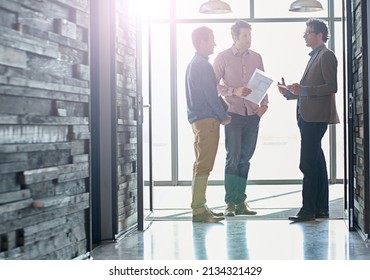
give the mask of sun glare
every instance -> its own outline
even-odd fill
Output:
[[[155,0],[157,1],[149,0],[135,0],[131,2],[133,2],[135,6],[134,8],[136,9],[138,17],[143,21],[146,21],[150,19],[168,18],[169,10],[169,0]]]

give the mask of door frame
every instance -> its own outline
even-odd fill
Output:
[[[90,2],[91,22],[91,26],[94,31],[90,34],[91,40],[91,108],[90,112],[91,126],[91,187],[92,241],[95,245],[106,240],[114,240],[118,232],[117,221],[118,217],[117,212],[117,137],[116,116],[117,112],[116,103],[116,85],[115,40],[116,31],[115,26],[116,15],[111,11],[115,11],[115,1],[108,1],[104,4],[98,0],[94,0]]]
[[[354,114],[353,82],[352,67],[352,21],[351,0],[342,0],[343,36],[343,102],[344,140],[344,157],[345,155],[344,164],[344,197],[345,201],[344,205],[345,217],[348,228],[351,231],[355,230],[354,215],[354,178],[355,174],[354,165],[354,122],[353,118]]]
[[[142,52],[143,46],[142,37],[142,25],[140,20],[141,16],[137,16],[137,66],[137,103],[137,150],[137,174],[138,178],[137,185],[137,194],[138,200],[137,204],[138,224],[138,230],[143,231],[149,227],[151,223],[148,219],[153,213],[154,208],[153,199],[154,184],[153,177],[152,132],[152,110],[151,106],[152,102],[152,77],[151,73],[152,69],[151,50],[151,19],[148,20],[148,43],[148,71],[147,75],[148,81],[148,103],[144,105],[143,89],[142,85],[144,77],[143,78],[142,59],[143,55]],[[148,156],[148,167],[149,177],[147,193],[145,193],[146,189],[144,178],[144,173],[145,165],[144,156]],[[148,155],[145,155],[144,148],[144,130],[147,129],[148,139]],[[144,124],[144,114],[148,113],[148,124],[147,128]],[[149,208],[145,210],[145,199],[148,199]]]

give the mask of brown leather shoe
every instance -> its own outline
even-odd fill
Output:
[[[206,206],[206,210],[214,216],[218,217],[222,217],[223,215],[223,213],[221,212],[216,212],[212,211],[209,207],[208,209],[208,206]]]
[[[235,208],[235,215],[255,215],[258,213],[255,211],[251,210],[247,203],[243,202],[240,202]]]
[[[224,220],[224,217],[217,217],[208,212],[203,212],[203,213],[195,215],[193,215],[192,220],[194,222],[211,223],[216,223],[221,221]]]
[[[224,216],[228,216],[230,217],[235,216],[235,204],[231,202],[226,204],[228,205],[227,206],[225,210]]]

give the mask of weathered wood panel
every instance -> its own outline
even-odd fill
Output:
[[[0,144],[14,144],[37,143],[67,142],[68,126],[44,126],[26,125],[22,126],[10,125],[0,125]]]
[[[27,57],[25,53],[25,52],[20,51],[13,48],[11,48],[0,45],[0,64],[19,68],[26,68],[27,66]]]
[[[23,200],[28,199],[31,197],[31,193],[30,190],[20,190],[20,191],[4,193],[2,195],[0,192],[0,205],[3,204],[11,202]]]
[[[55,91],[50,91],[43,89],[37,89],[25,88],[16,86],[0,86],[0,90],[0,94],[18,96],[36,97],[40,99],[60,100],[78,102],[87,103],[89,97],[86,95],[76,94],[68,92],[62,92],[57,90]],[[0,77],[0,85],[1,85],[1,76]],[[5,81],[7,85],[7,78]]]
[[[137,156],[136,133],[137,128],[136,113],[137,102],[136,81],[136,42],[135,15],[130,14],[127,8],[129,2],[116,0],[117,10],[116,61],[116,66],[117,72],[116,77],[117,131],[117,152],[118,200],[118,227],[120,232],[127,230],[137,222],[136,195],[137,181],[136,180],[137,164],[136,160]]]
[[[36,54],[53,58],[58,58],[58,44],[45,40],[40,39],[17,31],[6,28],[0,26],[0,33],[2,37],[1,45]]]
[[[0,229],[1,241],[0,259],[72,259],[87,253],[87,217],[86,212],[89,207],[89,147],[90,143],[89,116],[90,77],[89,73],[89,0],[52,1],[40,0],[0,0]],[[78,76],[75,69],[80,69]]]
[[[22,209],[16,212],[7,212],[0,215],[0,232],[4,233],[14,231],[18,229],[37,224],[50,220],[57,219],[61,217],[69,215],[73,213],[82,212],[89,206],[89,196],[85,194],[81,194],[72,197],[70,201],[62,205],[58,205],[53,207],[45,208],[34,208]]]
[[[16,173],[11,172],[11,173],[4,174],[0,174],[0,193],[10,192],[20,190],[21,188],[20,183],[19,185],[16,179],[17,176]]]
[[[74,195],[83,193],[87,191],[87,186],[88,186],[84,179],[78,179],[78,180],[62,182],[58,182],[55,186],[55,194],[58,195]]]

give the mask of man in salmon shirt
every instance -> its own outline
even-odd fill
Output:
[[[244,215],[254,215],[258,213],[250,209],[246,201],[246,189],[251,159],[255,150],[258,135],[260,119],[268,109],[268,98],[266,94],[259,105],[243,98],[252,92],[247,85],[255,70],[264,70],[263,63],[261,55],[250,49],[251,45],[251,25],[247,22],[239,19],[231,28],[231,33],[234,44],[229,48],[217,55],[213,65],[218,85],[218,92],[225,100],[228,105],[228,113],[232,118],[231,123],[225,127],[226,164],[225,165],[225,199],[226,205],[225,216]]]

